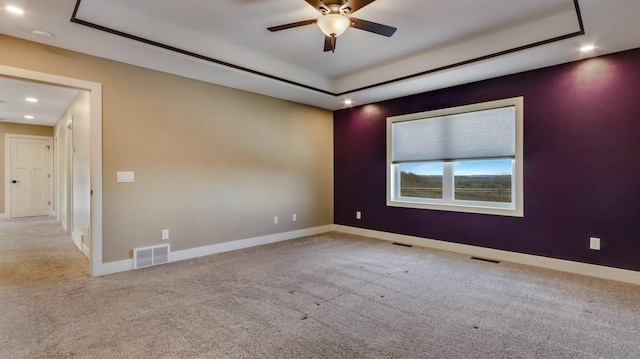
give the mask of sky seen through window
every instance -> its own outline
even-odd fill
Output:
[[[512,173],[512,159],[500,159],[496,160],[468,161],[455,162],[454,171],[456,175],[470,176],[479,175],[503,175]],[[400,170],[404,172],[410,172],[419,175],[442,175],[443,162],[416,162],[414,163],[404,163],[400,164]]]

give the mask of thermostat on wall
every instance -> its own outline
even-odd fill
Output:
[[[135,182],[134,173],[135,172],[117,172],[117,182]]]

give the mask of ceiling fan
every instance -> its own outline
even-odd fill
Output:
[[[269,27],[268,30],[273,32],[317,23],[320,28],[325,35],[324,48],[325,52],[330,51],[335,52],[336,44],[336,38],[341,35],[350,27],[367,31],[387,37],[391,37],[397,29],[393,27],[352,17],[350,15],[376,0],[304,0],[322,14],[319,18],[301,21],[277,26]]]

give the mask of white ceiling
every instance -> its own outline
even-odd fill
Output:
[[[0,122],[6,122],[30,124],[53,126],[60,118],[68,106],[78,93],[78,90],[15,79],[0,76]],[[25,100],[27,98],[34,98],[39,101],[34,103]],[[33,116],[33,119],[26,119],[25,116]]]
[[[193,0],[172,1],[140,0],[81,0],[74,19],[94,26],[71,22],[77,0],[0,0],[0,4],[20,6],[26,11],[24,15],[16,16],[0,10],[0,33],[158,70],[332,110],[342,108],[344,99],[351,99],[358,105],[562,63],[599,55],[640,47],[637,16],[640,12],[640,0],[577,0],[586,32],[583,36],[573,0],[458,0],[436,1],[412,0],[378,0],[356,12],[355,17],[396,27],[398,31],[390,38],[352,28],[338,38],[336,53],[323,52],[323,35],[315,24],[272,33],[266,27],[317,18],[320,14],[303,0]],[[146,39],[146,43],[94,28],[96,25],[139,38]],[[589,42],[597,45],[594,53],[582,54],[578,49]],[[54,35],[50,38],[34,35],[33,29],[47,30]],[[155,42],[165,47],[159,47],[147,42]]]

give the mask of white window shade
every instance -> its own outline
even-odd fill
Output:
[[[408,121],[394,122],[391,127],[392,155],[392,162],[425,161],[479,158],[514,157],[516,153],[516,110],[515,106],[504,107]]]

